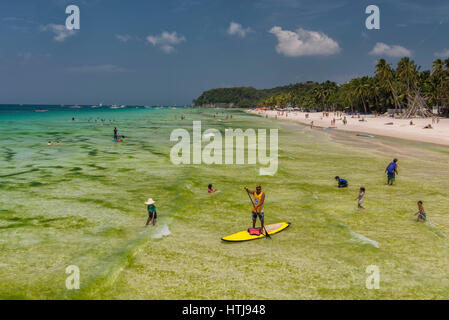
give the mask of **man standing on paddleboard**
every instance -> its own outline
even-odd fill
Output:
[[[247,194],[253,195],[254,200],[252,212],[252,218],[253,228],[255,228],[256,221],[258,216],[261,223],[261,230],[264,230],[264,205],[265,195],[262,191],[261,185],[257,185],[259,186],[256,186],[256,191],[252,191],[248,189],[248,187],[243,188],[249,193]]]

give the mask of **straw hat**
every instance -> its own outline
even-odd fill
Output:
[[[150,205],[154,204],[156,202],[151,198],[150,197],[147,201],[146,203],[145,201],[145,204]]]

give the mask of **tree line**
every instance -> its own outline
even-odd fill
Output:
[[[379,59],[375,67],[374,75],[355,78],[344,84],[340,85],[331,81],[320,83],[311,81],[268,89],[259,90],[252,87],[218,88],[204,92],[200,97],[194,100],[195,105],[219,103],[232,103],[240,107],[250,107],[261,106],[273,108],[282,108],[289,107],[319,110],[341,110],[366,113],[384,113],[388,109],[405,110],[412,107],[416,108],[416,102],[420,101],[423,108],[429,109],[436,106],[441,114],[449,115],[449,59],[434,59],[431,70],[421,71],[421,67],[408,57],[403,57],[394,67],[384,59]]]

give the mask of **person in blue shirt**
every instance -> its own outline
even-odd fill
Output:
[[[385,170],[385,171],[387,174],[387,185],[393,185],[393,183],[395,179],[395,177],[398,173],[397,169],[398,167],[397,163],[398,159],[394,159],[393,162],[390,163]]]
[[[335,179],[338,183],[338,188],[343,188],[348,187],[348,181],[344,179],[339,177],[340,176],[336,176]]]

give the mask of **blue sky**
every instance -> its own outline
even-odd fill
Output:
[[[391,0],[387,1],[329,0],[172,0],[165,1],[121,0],[39,0],[0,0],[0,103],[99,104],[188,104],[205,90],[218,87],[247,86],[266,88],[309,80],[318,81],[331,80],[342,83],[354,77],[372,74],[376,60],[382,57],[395,64],[402,55],[408,55],[426,70],[436,56],[449,57],[449,1]],[[64,10],[69,3],[80,7],[80,30],[70,32],[64,28],[67,15]],[[365,26],[365,8],[373,3],[380,8],[380,30],[367,30]]]

